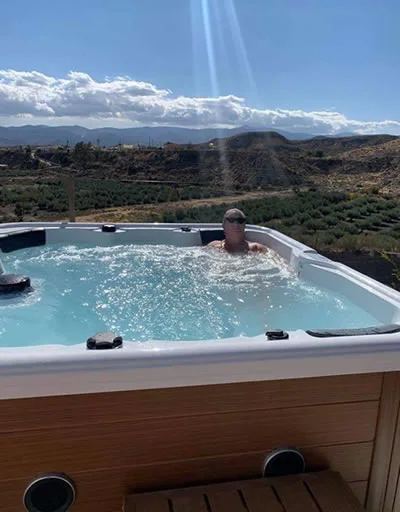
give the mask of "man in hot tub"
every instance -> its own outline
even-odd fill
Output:
[[[224,230],[225,239],[221,241],[213,241],[208,244],[208,247],[214,247],[229,253],[239,253],[243,254],[250,253],[264,253],[268,251],[267,247],[259,243],[246,241],[245,236],[245,230],[246,218],[243,212],[238,209],[234,208],[226,211],[224,216],[222,225]]]

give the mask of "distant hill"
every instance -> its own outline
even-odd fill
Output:
[[[265,128],[256,128],[245,125],[241,127],[230,129],[191,129],[171,127],[146,127],[121,129],[109,128],[88,129],[80,126],[60,126],[54,127],[43,125],[28,125],[19,127],[0,127],[0,146],[36,145],[64,145],[68,143],[74,145],[79,142],[89,142],[108,147],[120,144],[127,144],[160,146],[167,142],[172,142],[180,144],[197,144],[206,142],[215,138],[222,138],[252,131],[263,132]],[[282,130],[274,130],[289,139],[296,139],[300,140],[308,138],[313,135],[301,133],[293,133]]]
[[[296,143],[300,148],[311,151],[320,151],[325,152],[330,155],[340,154],[342,152],[354,149],[358,149],[365,146],[377,146],[400,138],[399,137],[390,135],[353,135],[355,136],[337,137],[332,138],[330,137],[323,137],[319,136],[307,140],[299,141]]]
[[[279,151],[295,153],[300,152],[307,156],[314,156],[318,152],[320,157],[324,155],[334,156],[350,150],[358,150],[365,147],[376,147],[392,141],[400,140],[398,136],[384,135],[358,135],[342,137],[334,137],[316,136],[310,139],[298,140],[290,140],[280,133],[273,131],[266,131],[262,132],[250,132],[229,136],[231,137],[213,139],[205,144],[199,144],[198,147],[207,147],[211,144],[217,148],[222,147],[227,150],[272,151]]]
[[[238,190],[269,186],[295,186],[314,183],[332,187],[334,183],[349,190],[353,187],[374,186],[387,190],[400,190],[400,137],[385,135],[371,135],[344,137],[328,137],[318,136],[311,139],[292,140],[277,132],[246,131],[241,133],[237,129],[218,131],[218,135],[228,132],[228,137],[215,137],[217,130],[201,130],[206,141],[192,144],[176,143],[164,148],[105,149],[95,148],[85,145],[74,149],[63,147],[44,147],[33,152],[24,147],[6,148],[0,149],[0,164],[7,164],[10,173],[22,171],[40,171],[41,175],[57,174],[62,168],[80,178],[87,177],[98,179],[172,181],[177,184],[209,186],[214,189],[223,186],[224,190]],[[168,140],[172,141],[172,135],[193,133],[194,130],[167,128],[157,128]],[[83,140],[87,130],[78,126],[70,128],[74,136]],[[38,133],[39,127],[24,127],[33,136]],[[56,170],[46,169],[49,162],[57,165]],[[89,131],[93,134],[106,133],[107,129]],[[55,129],[56,134],[64,129],[60,127]],[[48,130],[55,130],[48,127],[43,127]]]
[[[296,146],[292,145],[288,138],[277,132],[271,131],[266,132],[251,132],[234,135],[224,139],[213,139],[207,144],[214,144],[217,148],[219,144],[223,144],[225,149],[234,150],[264,150],[268,148],[285,149]]]

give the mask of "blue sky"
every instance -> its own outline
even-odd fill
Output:
[[[75,123],[88,125],[177,124],[209,125],[214,114],[217,122],[228,126],[248,122],[271,124],[272,120],[283,127],[299,131],[304,116],[306,130],[323,131],[331,125],[331,131],[379,131],[400,132],[400,104],[398,100],[400,33],[398,29],[400,18],[400,2],[391,0],[379,3],[371,0],[163,0],[119,0],[113,3],[108,0],[70,0],[66,2],[43,0],[2,0],[0,38],[0,70],[27,74],[23,76],[0,74],[0,121],[4,124],[25,124],[29,122]],[[144,103],[133,97],[120,82],[115,92],[101,89],[107,76],[110,84],[117,77],[124,77],[131,82],[146,82],[158,89],[150,103],[148,91]],[[28,73],[34,72],[59,80],[70,80],[60,93],[59,83],[47,84],[47,89],[31,89]],[[85,91],[68,75],[72,71],[88,75],[92,81]],[[194,100],[230,97],[240,98],[240,102],[227,100],[210,104]],[[82,116],[77,110],[77,100],[81,104],[87,94],[91,108],[82,105]],[[73,89],[77,96],[72,109],[67,106]],[[105,103],[115,107],[99,108],[100,96]],[[141,108],[151,113],[146,118],[140,112]],[[183,103],[175,102],[179,96],[187,100]],[[323,116],[312,116],[311,112],[322,112]],[[386,120],[395,124],[376,125]],[[280,116],[279,111],[291,113]],[[330,120],[329,112],[335,113]]]

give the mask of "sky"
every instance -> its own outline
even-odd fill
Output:
[[[346,132],[400,134],[400,103],[399,99],[400,65],[400,2],[395,0],[209,0],[69,0],[63,3],[51,0],[2,0],[0,40],[0,125],[48,124],[53,125],[76,124],[89,127],[109,126],[122,127],[137,126],[232,127],[246,125],[317,134],[332,134]]]

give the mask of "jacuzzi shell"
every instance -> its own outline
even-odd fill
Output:
[[[289,339],[269,340],[263,332],[260,336],[189,342],[160,341],[132,342],[124,340],[123,349],[87,351],[85,343],[68,346],[50,345],[0,349],[0,399],[141,389],[167,388],[196,385],[268,380],[361,373],[394,371],[400,369],[400,333],[335,336],[320,338],[309,335],[304,330],[288,331]],[[247,240],[261,242],[279,254],[298,275],[318,285],[337,290],[372,314],[383,324],[400,323],[400,293],[342,264],[331,261],[310,248],[272,229],[251,225],[246,228]],[[201,232],[205,230],[221,230],[221,224],[118,224],[115,233],[102,232],[100,223],[13,223],[0,225],[0,235],[34,229],[45,229],[47,243],[68,242],[86,242],[90,244],[106,246],[137,243],[168,244],[185,247],[202,245]]]

